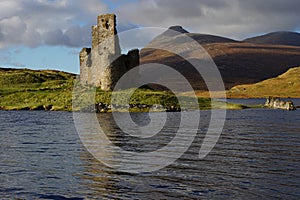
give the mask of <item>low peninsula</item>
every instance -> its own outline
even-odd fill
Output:
[[[74,86],[79,85],[76,81],[76,76],[77,75],[65,72],[52,70],[38,70],[22,69],[0,68],[0,82],[1,86],[0,93],[0,110],[41,110],[62,111],[77,111],[84,108],[79,107],[75,110],[72,108],[72,98]],[[130,100],[130,105],[137,105],[130,110],[133,112],[143,112],[148,111],[154,105],[162,105],[166,110],[175,111],[179,111],[180,109],[177,98],[173,93],[166,91],[160,91],[147,88],[140,88],[135,91]],[[104,91],[99,88],[93,88],[96,90],[95,97],[95,105],[104,104],[109,105],[111,101],[111,91]],[[242,109],[247,108],[247,106],[222,102],[214,103],[214,108],[227,109]],[[198,97],[199,109],[211,109],[211,98]],[[188,103],[191,97],[182,95]],[[83,86],[82,90],[87,90]]]

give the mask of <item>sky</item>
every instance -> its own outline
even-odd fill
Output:
[[[249,37],[275,31],[300,31],[300,0],[294,0],[173,0],[0,0],[0,67],[5,67],[39,69],[56,69],[79,74],[79,62],[78,55],[82,47],[91,47],[91,26],[96,24],[96,19],[99,14],[112,13],[117,14],[117,28],[119,32],[139,27],[159,27],[166,28],[173,25],[180,25],[190,32],[213,34],[228,37],[239,40]]]

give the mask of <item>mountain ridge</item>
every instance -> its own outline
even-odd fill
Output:
[[[242,41],[239,41],[224,37],[206,34],[188,33],[179,32],[170,36],[166,32],[171,32],[168,29],[167,31],[158,36],[151,41],[148,45],[141,49],[141,64],[156,63],[167,65],[177,70],[188,79],[195,90],[207,90],[205,83],[201,77],[187,61],[171,52],[164,51],[163,48],[159,49],[159,47],[172,47],[178,49],[187,49],[191,46],[193,41],[197,41],[206,51],[210,56],[217,66],[224,81],[226,89],[229,89],[237,85],[255,83],[270,78],[275,77],[283,73],[292,67],[300,66],[300,46],[296,46],[276,44],[260,44]],[[195,59],[200,56],[194,53],[186,51],[185,54],[190,59]],[[186,36],[193,38],[189,41],[182,39]],[[151,47],[158,47],[156,49]],[[170,77],[171,82],[172,77]]]
[[[296,32],[286,31],[279,31],[275,32],[272,32],[258,36],[245,39],[243,42],[253,43],[260,44],[270,44],[281,45],[296,46],[300,46],[300,33]]]

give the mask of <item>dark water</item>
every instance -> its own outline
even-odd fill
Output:
[[[228,111],[225,126],[221,136],[215,148],[203,160],[197,157],[205,129],[205,118],[209,118],[209,111],[202,111],[203,122],[191,147],[179,160],[167,167],[155,172],[136,174],[117,172],[105,166],[90,155],[82,145],[73,123],[72,113],[64,112],[20,111],[0,111],[0,199],[22,198],[27,199],[277,199],[300,199],[300,108],[296,111],[290,111],[258,109],[251,109],[238,111]],[[99,117],[112,130],[117,129],[112,122],[112,115],[104,114]],[[135,119],[143,119],[145,114],[136,114]],[[165,139],[161,136],[160,141],[169,140],[167,133]],[[173,113],[176,119],[177,113]]]

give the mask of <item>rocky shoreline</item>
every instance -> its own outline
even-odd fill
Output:
[[[64,107],[57,106],[51,105],[36,105],[38,106],[33,106],[29,107],[31,106],[19,107],[8,107],[0,106],[0,110],[26,110],[35,111],[33,110],[39,111],[43,111],[41,110],[48,111],[69,111],[69,109]]]
[[[285,101],[278,98],[270,97],[268,97],[266,101],[264,106],[267,108],[275,109],[292,110],[296,110],[296,107],[292,101]]]
[[[129,110],[129,111],[134,112],[150,112],[148,111],[155,112],[180,112],[181,108],[176,106],[172,106],[164,107],[161,105],[154,104],[156,105],[137,104],[121,105],[114,104],[96,103],[77,110],[77,109],[74,111],[93,113],[91,112],[100,113],[108,113],[113,111],[122,112]],[[39,111],[37,110],[44,111],[72,111],[69,109],[64,107],[60,107],[51,105],[36,105],[38,106],[34,106],[30,107],[29,106],[21,107],[1,107],[0,105],[0,110],[26,110],[35,111],[33,110]]]
[[[96,103],[98,104],[93,104],[88,106],[81,109],[80,108],[80,112],[88,112],[105,113],[115,111],[120,111],[120,112],[128,110],[130,111],[139,112],[151,111],[154,112],[160,112],[164,111],[169,112],[179,112],[181,111],[180,107],[174,106],[163,107],[162,105],[158,105],[156,104],[154,105],[138,104],[120,105],[114,104]]]
[[[165,106],[157,104],[152,105],[142,104],[138,103],[134,104],[121,105],[117,104],[108,104],[101,102],[99,103],[91,104],[87,106],[80,106],[76,108],[60,106],[52,105],[40,105],[15,107],[13,106],[0,106],[0,110],[22,110],[39,111],[37,110],[44,111],[63,111],[76,112],[97,113],[123,112],[173,112],[190,111],[196,109],[190,108],[182,110],[179,105],[171,105]],[[300,106],[295,106],[292,101],[286,101],[276,98],[268,97],[265,103],[262,107],[272,109],[295,110]],[[227,108],[222,106],[219,108],[228,109],[240,109],[251,108],[251,106],[240,105],[236,108],[232,108],[232,105],[227,104]]]

